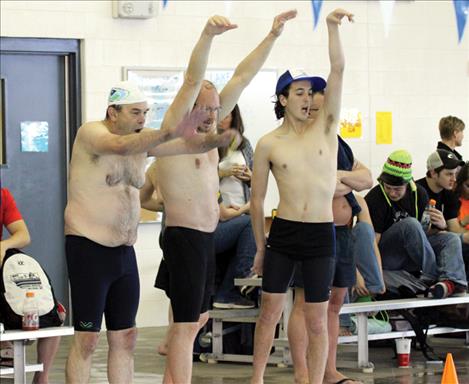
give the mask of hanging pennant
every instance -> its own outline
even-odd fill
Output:
[[[464,34],[464,30],[469,12],[469,0],[453,0],[454,7],[455,9],[456,17],[458,32],[458,43],[460,43],[463,35]]]
[[[312,0],[312,4],[314,21],[314,28],[312,29],[315,29],[318,23],[323,0]]]
[[[163,8],[166,8],[168,0],[162,0],[163,2]]]
[[[387,38],[389,34],[389,30],[391,22],[393,10],[395,4],[395,0],[380,0],[380,4],[381,12],[383,17],[384,29],[385,37]]]

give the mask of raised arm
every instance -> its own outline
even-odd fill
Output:
[[[325,134],[331,136],[336,134],[336,130],[331,128],[339,123],[343,81],[343,74],[345,65],[345,61],[338,28],[343,18],[347,17],[349,21],[353,21],[353,15],[342,9],[336,9],[328,15],[326,20],[327,24],[329,39],[329,56],[331,68],[327,83],[327,87],[325,92],[324,105],[322,111],[325,122]]]
[[[138,133],[133,133],[126,135],[112,134],[102,122],[92,122],[86,123],[78,130],[77,136],[77,140],[81,141],[90,153],[98,155],[107,155],[111,154],[122,155],[132,155],[147,152],[153,148],[171,139],[169,134],[160,130],[144,129]]]
[[[256,243],[256,253],[252,270],[262,277],[265,251],[265,226],[264,203],[267,190],[269,172],[270,168],[269,155],[269,148],[266,144],[266,139],[264,136],[257,145],[254,156],[254,162],[251,186],[251,206],[250,208],[253,231]]]
[[[179,138],[168,141],[155,147],[148,151],[148,156],[158,156],[156,157],[169,156],[183,154],[188,154],[203,153],[214,148],[227,146],[232,140],[237,131],[229,130],[219,134],[214,132],[210,133],[198,133],[197,128],[202,121],[206,118],[206,113],[203,109],[197,108],[184,115],[181,121],[179,121],[177,128]]]
[[[275,42],[282,32],[285,22],[296,17],[297,10],[291,10],[280,14],[275,17],[271,29],[267,35],[262,41],[236,68],[232,77],[220,93],[221,107],[219,118],[221,120],[231,112],[238,100],[242,92],[248,85],[264,64]]]
[[[183,84],[165,115],[162,124],[162,129],[168,129],[177,125],[181,120],[185,114],[192,110],[200,90],[204,77],[212,41],[215,36],[238,27],[234,24],[231,24],[227,18],[220,16],[212,16],[207,22],[201,35],[192,52],[187,70],[186,70]]]
[[[209,133],[196,135],[189,139],[178,138],[162,144],[153,149],[149,153],[150,155],[159,157],[183,154],[191,154],[204,153],[213,148],[227,146],[230,142],[235,133],[228,131],[221,134]]]

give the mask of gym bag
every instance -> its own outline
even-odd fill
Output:
[[[39,314],[39,324],[40,328],[52,327],[61,325],[62,321],[59,317],[57,307],[58,303],[55,296],[48,276],[36,260],[17,249],[11,249],[7,251],[0,269],[0,320],[4,325],[6,329],[22,329],[22,322],[23,308],[26,292],[30,291],[34,292]]]

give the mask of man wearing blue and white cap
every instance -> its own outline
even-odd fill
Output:
[[[369,224],[368,209],[364,200],[350,191],[361,191],[371,188],[373,184],[370,170],[355,157],[352,150],[346,142],[338,134],[337,172],[337,182],[332,205],[335,229],[336,249],[336,259],[334,277],[329,300],[328,315],[329,356],[325,373],[324,382],[331,382],[335,383],[346,378],[336,367],[337,342],[340,328],[348,326],[342,323],[352,322],[347,315],[339,322],[339,313],[346,295],[348,287],[353,287],[361,295],[369,295],[373,293],[382,293],[383,287],[379,253],[373,246],[375,236],[372,225]],[[308,382],[307,354],[308,342],[304,316],[304,282],[301,270],[296,269],[292,283],[295,289],[293,306],[288,323],[288,337],[291,355],[294,368],[295,382],[299,383]],[[324,90],[320,90],[323,84],[319,83],[314,89],[309,114],[309,118],[313,120],[317,118],[324,103]],[[357,224],[352,228],[353,217],[357,216]],[[361,274],[356,267],[360,268]]]
[[[261,312],[256,327],[254,353],[254,371],[251,383],[256,384],[263,383],[263,377],[271,347],[276,325],[282,312],[287,290],[297,262],[301,265],[304,281],[305,303],[304,309],[309,343],[308,354],[309,383],[323,383],[328,351],[327,320],[328,303],[335,262],[335,242],[332,205],[337,179],[337,154],[338,144],[336,130],[339,122],[344,68],[344,57],[337,27],[345,16],[352,22],[353,15],[339,8],[329,14],[326,20],[329,34],[329,52],[331,69],[327,82],[324,103],[313,122],[309,117],[313,91],[325,86],[325,81],[302,72],[287,71],[279,78],[276,89],[277,99],[275,110],[277,118],[283,118],[282,124],[259,140],[255,153],[252,182],[251,213],[257,249],[253,270],[263,276]],[[280,198],[277,213],[271,227],[268,240],[265,239],[264,216],[264,202],[270,169],[276,180]]]
[[[145,119],[148,109],[147,98],[136,85],[129,82],[120,82],[110,89],[105,120],[86,123],[79,128],[73,147],[69,178],[68,200],[65,212],[66,253],[71,290],[75,333],[66,368],[67,383],[88,383],[92,357],[99,335],[103,314],[105,315],[109,350],[108,382],[132,382],[133,368],[133,350],[136,339],[135,319],[139,300],[139,277],[133,246],[137,237],[137,230],[140,214],[139,189],[144,183],[146,156],[161,156],[177,154],[202,152],[220,145],[228,145],[232,135],[219,136],[214,134],[198,135],[196,129],[206,114],[198,109],[172,126],[165,126],[158,130],[144,128]]]

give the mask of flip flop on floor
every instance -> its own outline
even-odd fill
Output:
[[[349,384],[346,382],[350,382],[354,383],[353,382],[359,383],[362,381],[351,378],[346,378],[348,377],[344,378],[336,382],[335,384]]]

